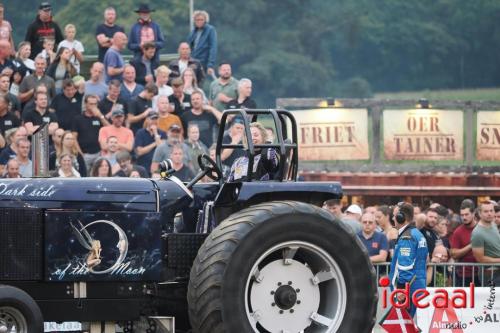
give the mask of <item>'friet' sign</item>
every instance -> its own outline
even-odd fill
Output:
[[[477,125],[476,148],[476,156],[477,160],[481,160],[500,161],[500,112],[481,111],[477,113]]]
[[[463,111],[450,111],[426,109],[415,109],[413,110],[385,110],[383,113],[383,121],[384,155],[387,160],[463,160]]]
[[[319,109],[295,111],[293,113],[296,119],[298,128],[298,141],[300,153],[299,156],[300,160],[305,161],[366,160],[370,158],[368,139],[368,115],[366,109],[336,109]]]

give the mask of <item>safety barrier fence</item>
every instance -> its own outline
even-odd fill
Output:
[[[483,286],[485,287],[489,286],[494,282],[496,286],[500,286],[500,263],[491,264],[477,263],[445,262],[447,263],[427,263],[427,269],[428,287],[460,287],[469,286],[470,282],[474,282],[475,286],[479,287]],[[390,262],[385,262],[383,263],[375,263],[374,265],[378,282],[381,277],[389,275],[390,267]]]

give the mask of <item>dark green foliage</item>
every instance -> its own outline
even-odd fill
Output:
[[[388,91],[498,86],[500,82],[500,67],[498,63],[498,51],[500,47],[500,2],[495,0],[423,0],[417,1],[395,0],[331,0],[286,0],[276,1],[254,0],[195,0],[195,7],[205,9],[211,14],[211,23],[217,28],[219,40],[219,59],[232,62],[235,76],[251,78],[254,82],[254,94],[261,107],[273,106],[276,97],[305,97],[338,96],[337,86],[346,87],[350,78],[361,77],[371,84],[372,91]],[[77,36],[85,45],[87,54],[94,54],[96,50],[94,32],[96,25],[102,21],[103,9],[113,3],[118,12],[118,23],[126,27],[127,32],[138,17],[133,11],[140,1],[103,2],[96,0],[53,0],[52,4],[61,27],[70,22],[77,25]],[[150,0],[148,4],[157,10],[152,16],[160,24],[166,36],[166,53],[176,52],[178,43],[187,37],[189,20],[188,0]],[[16,44],[23,39],[28,24],[35,16],[39,1],[24,1],[4,0],[6,18],[13,23]]]

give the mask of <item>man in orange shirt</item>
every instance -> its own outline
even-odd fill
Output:
[[[157,106],[159,117],[158,124],[158,128],[166,132],[167,132],[173,124],[177,125],[182,129],[182,123],[179,117],[174,114],[169,112],[170,105],[168,96],[162,95],[158,95]]]
[[[112,122],[110,125],[102,127],[99,132],[99,141],[102,151],[107,152],[107,138],[111,136],[115,136],[118,140],[119,150],[125,150],[129,152],[132,151],[134,141],[134,137],[133,132],[129,129],[123,126],[125,117],[123,109],[115,106],[115,108],[112,112],[111,117]]]

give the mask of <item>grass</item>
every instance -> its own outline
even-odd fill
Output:
[[[479,89],[468,89],[446,90],[427,90],[419,91],[378,93],[374,94],[374,98],[379,99],[414,99],[425,98],[429,100],[451,100],[474,101],[500,101],[500,88],[483,88]]]

